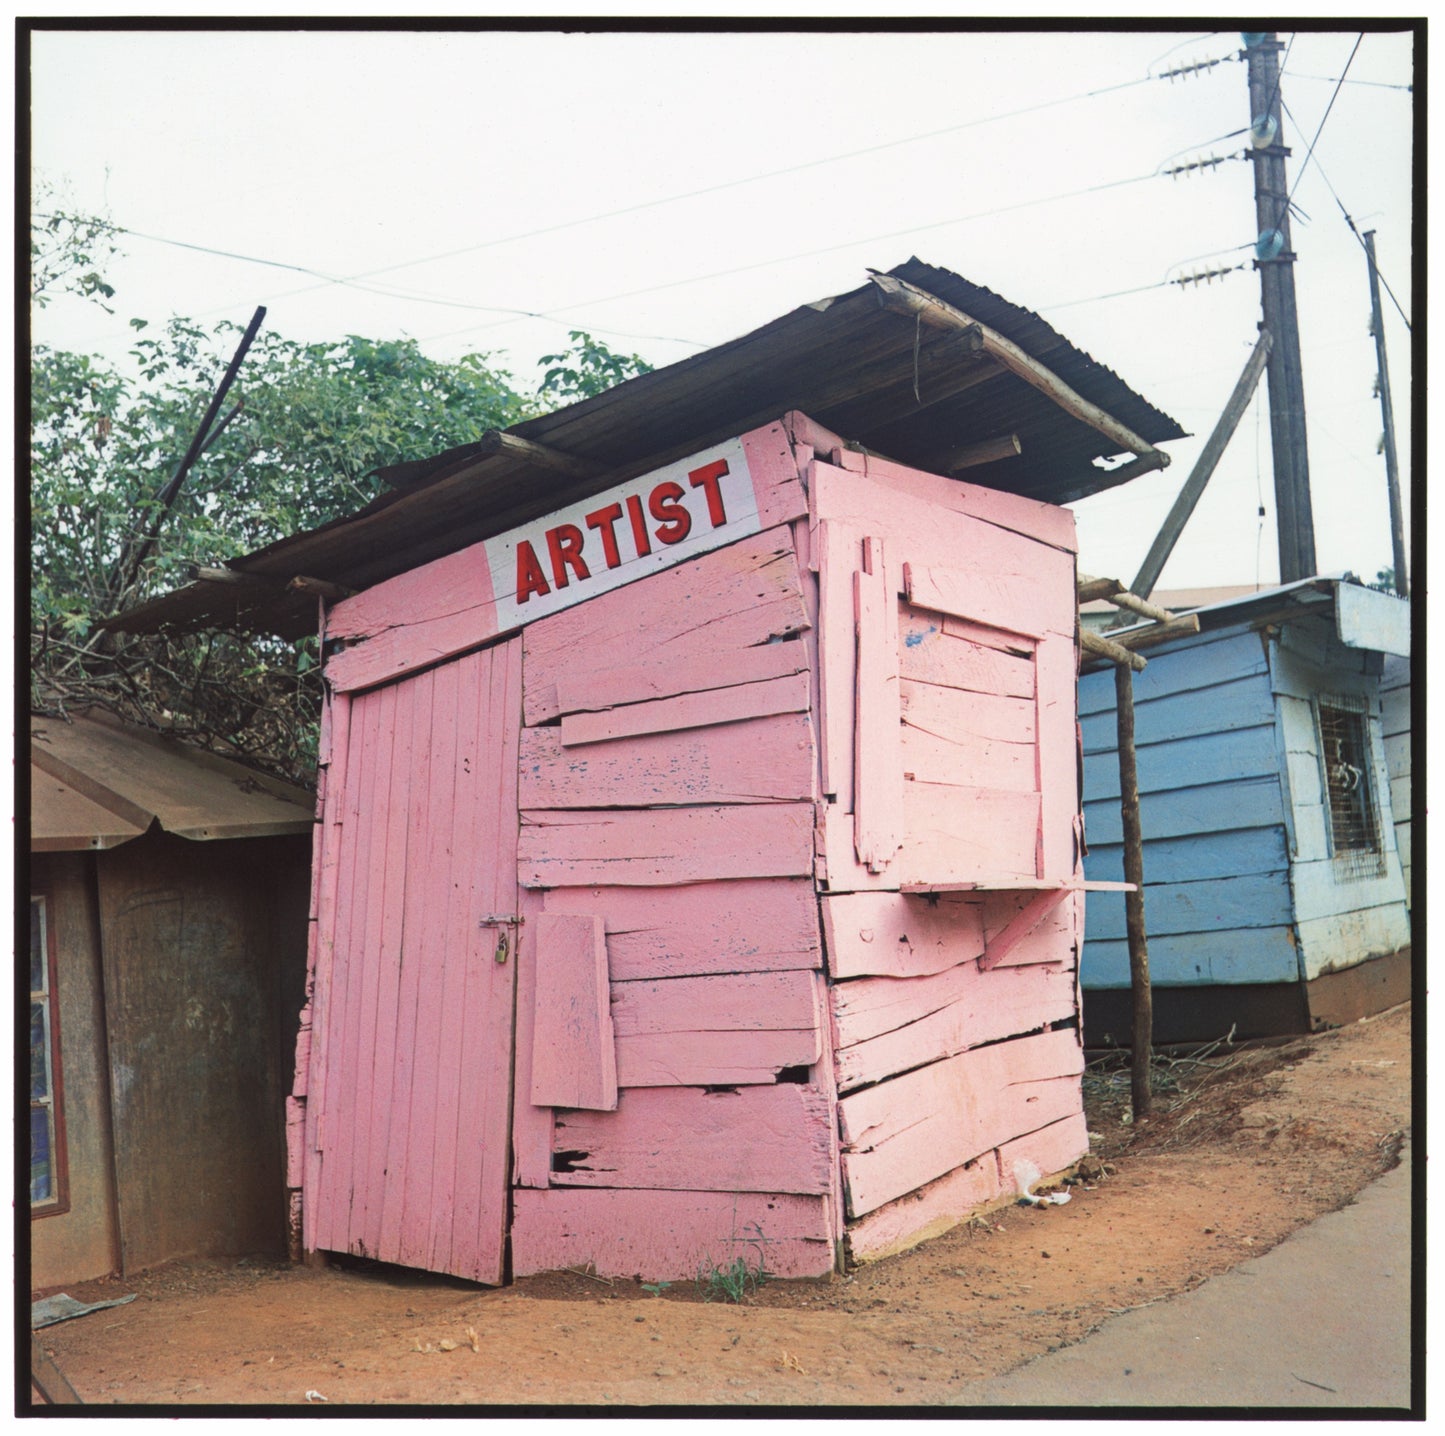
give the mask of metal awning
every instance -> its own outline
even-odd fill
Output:
[[[148,731],[124,725],[104,713],[68,719],[31,717],[31,756],[30,846],[32,851],[100,850],[120,845],[156,825],[168,832],[197,841],[310,832],[313,820],[313,797],[306,791],[256,773],[232,761]]]

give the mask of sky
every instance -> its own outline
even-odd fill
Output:
[[[128,232],[107,276],[116,289],[115,314],[65,300],[36,315],[33,339],[117,358],[129,347],[131,317],[245,321],[264,303],[269,327],[293,339],[409,336],[440,360],[483,351],[528,387],[577,328],[660,366],[729,339],[916,255],[1035,311],[1193,435],[1170,444],[1171,468],[1077,504],[1081,571],[1131,580],[1249,357],[1260,317],[1252,166],[1242,160],[1251,115],[1240,34],[1196,30],[967,32],[390,32],[307,30],[45,31],[32,35],[32,177],[71,208],[103,214]],[[1373,577],[1392,560],[1366,258],[1357,231],[1375,230],[1402,481],[1410,486],[1413,128],[1411,35],[1345,30],[1281,34],[1285,117],[1318,568]],[[1278,580],[1267,405],[1262,384],[1157,586],[1268,585]],[[1173,177],[1171,166],[1222,160]]]

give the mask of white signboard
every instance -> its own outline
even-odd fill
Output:
[[[760,531],[761,526],[753,483],[741,440],[734,439],[625,483],[484,542],[495,599],[498,631],[502,633]]]

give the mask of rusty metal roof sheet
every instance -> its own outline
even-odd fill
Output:
[[[291,584],[300,577],[357,591],[795,410],[874,452],[925,470],[947,472],[960,447],[1017,434],[1021,453],[967,470],[967,480],[1061,505],[1124,481],[1129,476],[1095,462],[1121,453],[1118,445],[1029,383],[961,342],[961,335],[928,327],[885,306],[871,281],[846,294],[803,306],[741,337],[505,432],[569,457],[574,472],[560,472],[496,442],[469,445],[379,473],[392,487],[359,512],[231,561],[232,582],[200,581],[135,607],[107,625],[137,632],[215,627],[270,632],[293,638],[317,631],[315,591]],[[1185,436],[1180,426],[1033,313],[960,276],[913,259],[889,272],[1011,341],[1076,393],[1152,445]]]
[[[196,841],[309,832],[313,819],[313,797],[306,791],[255,773],[238,764],[154,733],[125,725],[104,713],[67,719],[31,718],[31,778],[30,845],[33,851],[66,851],[110,848],[134,838],[156,823],[164,830]]]

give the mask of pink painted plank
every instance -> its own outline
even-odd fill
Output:
[[[837,1082],[840,1092],[881,1080],[965,1050],[1033,1031],[1078,1016],[1076,984],[1073,968],[1062,964],[1007,968],[985,973],[972,963],[924,979],[867,978],[833,987]]]
[[[811,873],[813,857],[812,804],[781,803],[721,807],[596,811],[524,810],[519,845],[519,873],[524,887],[545,887],[617,884],[632,886],[674,885],[708,879],[805,875]]]
[[[824,1196],[654,1190],[615,1191],[559,1188],[544,1192],[527,1191],[515,1193],[512,1238],[514,1274],[521,1276],[591,1264],[598,1276],[690,1283],[704,1266],[726,1267],[739,1255],[754,1268],[761,1259],[770,1275],[782,1278],[822,1277],[834,1268],[833,1245]]]
[[[841,801],[818,803],[816,817],[816,844],[818,856],[818,876],[829,892],[847,892],[898,889],[899,880],[893,867],[875,875],[857,860],[855,842],[855,826],[853,813],[843,810]]]
[[[1033,746],[1037,738],[1037,706],[1034,698],[975,692],[916,680],[903,680],[900,684],[900,705],[903,723],[909,727],[960,742],[973,738],[1013,742]]]
[[[818,1026],[803,1029],[739,1032],[711,1031],[644,1033],[617,1037],[617,1080],[623,1088],[718,1086],[741,1087],[773,1084],[784,1070],[814,1067],[821,1051]]]
[[[966,569],[986,578],[991,591],[1021,597],[1022,611],[1008,613],[1009,626],[1041,617],[1044,628],[1071,634],[1076,620],[1073,554],[867,477],[815,462],[810,472],[810,495],[814,519],[840,522],[876,536],[888,545],[894,564],[909,564],[916,570]],[[968,613],[977,620],[984,614]]]
[[[1073,823],[1079,812],[1078,772],[1079,760],[1077,716],[1077,652],[1072,637],[1049,635],[1040,643],[1037,655],[1038,705],[1038,784],[1042,797],[1040,875],[1063,880],[1081,870]]]
[[[425,1267],[443,1231],[450,1233],[455,1126],[448,1130],[439,1120],[454,1088],[439,1059],[447,1014],[444,999],[447,974],[469,934],[471,909],[456,890],[473,858],[469,852],[456,852],[458,828],[470,828],[470,810],[474,805],[468,746],[458,727],[475,715],[475,693],[462,675],[469,675],[474,663],[464,660],[445,664],[435,671],[427,740],[431,761],[422,849],[409,862],[408,887],[418,889],[422,909],[419,922],[409,920],[403,973],[409,965],[416,974],[415,1018],[409,1042],[416,1055],[408,1087],[394,1098],[393,1124],[404,1113],[403,1179],[397,1183],[398,1168],[388,1166],[388,1181],[402,1187],[397,1258],[403,1265]],[[399,1045],[409,1039],[405,1031],[397,1033]]]
[[[373,1088],[371,1121],[358,1144],[370,1184],[360,1230],[368,1252],[385,1260],[405,1260],[403,1213],[409,1187],[414,1192],[423,1177],[419,1160],[415,1169],[408,1160],[410,1104],[414,1086],[426,1075],[422,1042],[429,1039],[417,1027],[417,1008],[429,985],[437,914],[432,886],[437,858],[433,837],[439,832],[432,793],[445,763],[444,736],[436,730],[437,685],[446,679],[443,670],[430,670],[411,679],[405,685],[415,697],[410,723],[414,745],[406,807],[405,893],[397,948],[398,973],[394,990],[389,982],[378,996],[374,1050],[379,1069],[389,1076]],[[433,739],[443,738],[443,749],[433,749]]]
[[[817,974],[804,970],[613,983],[612,1011],[617,1037],[618,1080],[624,1087],[773,1083],[782,1069],[816,1064],[820,1056],[821,1009]]]
[[[1027,700],[968,693],[930,684],[904,682],[900,758],[906,780],[1023,792],[1037,791],[1037,746],[1033,739],[1034,705]],[[1010,715],[1022,720],[1016,727],[1010,723]]]
[[[533,1106],[530,1100],[537,961],[537,919],[543,910],[543,892],[521,889],[519,910],[526,920],[518,930],[517,998],[511,1182],[516,1186],[546,1188],[550,1181],[554,1113],[551,1108]]]
[[[808,501],[801,479],[798,459],[785,423],[775,422],[740,436],[752,478],[760,520],[764,528],[787,522],[807,513]]]
[[[870,538],[864,544],[864,569],[853,574],[857,641],[855,692],[854,842],[858,861],[875,874],[886,870],[903,838],[902,786],[900,744],[897,613],[896,591],[889,577],[882,543]]]
[[[742,1033],[792,1029],[817,1029],[819,1017],[815,974],[805,969],[778,972],[742,973],[666,979],[613,982],[611,996],[613,1015],[618,1037],[648,1033],[718,1031]]]
[[[1050,587],[1045,574],[1032,575],[1025,571],[996,572],[985,569],[947,567],[905,563],[903,572],[908,601],[915,607],[956,617],[1028,637],[1039,638],[1047,631],[1062,631],[1062,625],[1072,622],[1072,614],[1065,614],[1063,589]]]
[[[557,684],[583,674],[634,665],[645,636],[645,648],[655,662],[688,666],[695,655],[724,654],[764,644],[770,639],[800,632],[808,623],[789,529],[772,529],[547,617],[524,630],[525,716],[528,726],[544,722],[559,715]]]
[[[557,726],[523,730],[521,738],[521,802],[527,809],[710,803],[722,804],[812,800],[815,790],[814,733],[805,714],[786,714],[708,729],[649,735],[565,749]]]
[[[890,872],[896,884],[1013,875],[1036,876],[1040,802],[1038,794],[914,782],[904,784],[905,843]]]
[[[919,1187],[1010,1139],[1078,1112],[1082,1106],[1079,1078],[1084,1063],[1076,1031],[1062,1030],[1025,1037],[964,1052],[842,1098],[838,1107],[849,1215],[858,1216]]]
[[[544,894],[547,912],[600,913],[605,917],[610,971],[614,983],[635,979],[818,968],[822,960],[817,908],[812,883],[807,879],[746,879],[657,888],[617,887],[582,887],[555,889]]]
[[[336,691],[348,691],[376,685],[475,647],[497,633],[497,617],[490,576],[480,544],[404,572],[333,606],[328,617],[328,638],[347,640],[349,646],[326,661],[326,678]]]
[[[999,631],[964,624],[945,615],[927,612],[904,602],[900,607],[900,670],[901,678],[979,693],[1029,699],[1035,696],[1034,640],[1020,638],[1011,647],[998,647]]]
[[[1054,911],[1071,895],[1066,888],[1042,890],[1034,894],[1000,932],[986,941],[985,951],[979,965],[982,971],[989,971],[1001,963]]]
[[[914,977],[926,976],[977,959],[984,950],[981,902],[949,894],[934,902],[925,897],[882,892],[829,895],[821,900],[830,975],[835,980],[869,976]]]
[[[531,1105],[613,1110],[619,1101],[616,1041],[610,1007],[603,921],[600,917],[543,913],[537,919],[537,973],[535,990],[530,1097]]]
[[[441,1007],[436,1042],[435,1183],[445,1197],[434,1214],[426,1256],[417,1263],[431,1270],[450,1271],[469,1262],[456,1248],[456,1203],[458,1158],[474,1115],[473,1094],[462,1086],[462,1069],[467,1050],[468,1016],[479,1004],[467,1001],[471,972],[489,960],[490,930],[481,930],[474,919],[480,909],[476,891],[482,865],[473,859],[482,844],[487,738],[482,727],[486,714],[480,697],[480,666],[490,661],[474,655],[454,665],[459,673],[456,749],[452,767],[456,788],[448,877],[447,944],[440,956],[441,976],[432,983],[440,991]]]
[[[1000,1188],[1004,1193],[1018,1193],[1017,1170],[1020,1161],[1030,1162],[1045,1180],[1054,1177],[1070,1167],[1089,1151],[1089,1142],[1086,1119],[1083,1112],[1077,1112],[1002,1145],[997,1150]]]
[[[560,714],[594,712],[624,704],[632,704],[743,684],[751,684],[808,670],[807,650],[798,641],[777,641],[721,653],[688,655],[690,662],[654,662],[561,676],[556,681],[557,707]]]
[[[1071,963],[1075,961],[1078,943],[1071,909],[1083,902],[1076,894],[1050,909],[1030,930],[1020,936],[997,962],[998,967],[1060,962]],[[985,940],[996,943],[1000,935],[1037,896],[1033,891],[1009,892],[985,893],[983,909]]]
[[[308,943],[307,993],[313,1037],[306,1080],[306,1119],[302,1209],[304,1250],[320,1250],[317,1219],[324,1204],[321,1165],[321,1117],[326,1105],[326,1073],[331,1051],[327,1044],[332,1027],[333,987],[337,975],[334,954],[341,821],[344,809],[349,757],[351,700],[342,694],[327,698],[323,708],[332,712],[326,807],[318,833],[321,846],[313,942]]]
[[[1072,553],[1077,547],[1074,517],[1070,510],[1022,496],[907,467],[879,456],[838,447],[837,466],[862,474],[876,483],[1039,540]]]
[[[895,1255],[955,1227],[975,1210],[997,1200],[1000,1191],[995,1154],[990,1152],[859,1218],[848,1225],[846,1241],[849,1258],[859,1264]]]
[[[566,1112],[557,1115],[552,1185],[736,1192],[826,1193],[830,1186],[829,1152],[830,1104],[825,1093],[813,1087],[787,1083],[713,1092],[690,1088],[641,1088],[622,1091],[616,1113]]]
[[[369,966],[359,954],[375,950],[386,889],[379,871],[373,883],[370,868],[377,824],[386,822],[390,779],[390,757],[378,762],[378,754],[390,754],[395,722],[396,695],[385,693],[350,702],[351,731],[346,782],[337,832],[339,855],[332,974],[325,994],[329,1010],[326,1031],[325,1081],[317,1140],[323,1155],[316,1199],[318,1246],[327,1249],[348,1250],[354,1193],[352,1163],[358,1104],[370,1102],[370,1073],[357,1074],[360,1033]]]
[[[515,870],[517,738],[520,726],[522,653],[520,640],[514,639],[475,656],[481,742],[479,760],[471,766],[482,782],[481,822],[474,853],[491,855],[491,861],[477,863],[476,905],[465,939],[475,933],[481,951],[468,968],[466,1033],[459,1073],[462,1101],[456,1166],[452,1272],[497,1285],[502,1280],[508,1184],[512,1158],[507,1141],[509,1110],[513,1110],[513,1037],[518,963],[494,961],[495,929],[488,930],[484,947],[476,918],[518,911],[518,890]],[[529,1130],[513,1115],[513,1139]]]
[[[430,674],[376,694],[379,736],[367,762],[377,768],[377,794],[370,802],[364,822],[368,845],[355,899],[366,903],[363,943],[353,941],[349,958],[360,969],[361,985],[346,1070],[358,1089],[352,1116],[350,1162],[353,1191],[347,1230],[347,1251],[378,1255],[387,1193],[382,1179],[395,1114],[393,1095],[398,1013],[401,1001],[405,926],[408,901],[405,858],[410,837],[425,819],[419,808],[427,768],[425,731],[421,730],[433,679]]]
[[[836,804],[843,813],[852,814],[854,805],[854,742],[856,666],[856,613],[852,576],[862,562],[862,534],[843,525],[822,522],[813,528],[811,547],[818,566],[817,601],[820,740],[820,759],[823,793],[836,796]]]
[[[561,742],[566,748],[614,739],[732,723],[778,714],[807,712],[810,700],[809,678],[805,672],[797,672],[784,677],[697,692],[595,712],[568,714],[561,719]]]

